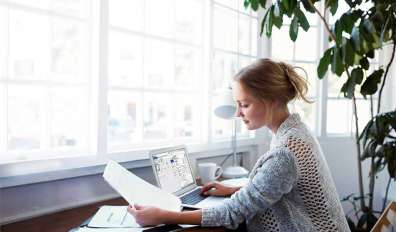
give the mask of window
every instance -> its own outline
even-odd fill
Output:
[[[349,135],[354,136],[356,128],[353,113],[353,104],[351,100],[345,98],[341,92],[340,94],[340,89],[347,79],[347,75],[345,73],[340,77],[328,71],[327,76],[328,95],[327,93],[327,124],[326,126],[328,135],[332,136],[343,135]],[[359,130],[362,131],[364,127],[371,118],[370,107],[370,101],[364,99],[360,92],[359,86],[357,86],[355,93],[359,120],[358,121]],[[370,68],[379,68],[378,54],[376,54],[375,59],[369,60],[370,64]],[[334,16],[329,15],[329,21],[332,26],[335,22],[335,19],[339,18],[342,14],[338,13]],[[341,11],[346,11],[350,8],[345,2],[341,2],[339,7]],[[373,97],[374,115],[376,111],[377,97],[376,95]],[[365,72],[368,75],[374,71],[371,69]]]
[[[319,83],[316,77],[316,69],[317,63],[320,58],[319,50],[320,48],[320,28],[318,18],[317,16],[306,14],[310,23],[310,29],[306,32],[299,28],[298,37],[295,43],[290,40],[289,33],[290,20],[285,18],[284,23],[280,30],[274,27],[271,40],[271,54],[274,59],[285,61],[295,67],[300,67],[303,69],[296,68],[296,70],[302,77],[307,78],[308,84],[308,99],[315,102],[311,104],[305,103],[304,101],[300,100],[291,103],[289,107],[291,111],[299,113],[305,123],[306,122],[310,129],[316,133],[318,133],[318,116]]]
[[[213,105],[215,98],[225,89],[229,87],[232,81],[232,77],[236,74],[238,70],[248,65],[257,58],[257,15],[253,12],[249,10],[245,10],[243,6],[243,1],[227,0],[215,0],[213,3],[213,46],[211,51],[212,57],[212,71],[210,93]],[[212,119],[212,137],[215,139],[229,138],[232,133],[232,120],[226,120],[214,117]],[[247,130],[245,126],[238,119],[236,127],[239,138],[253,136]]]
[[[90,69],[90,48],[89,44],[91,27],[90,1],[60,1],[34,3],[29,1],[11,1],[0,4],[0,96],[0,155],[1,162],[30,159],[39,159],[49,154],[56,153],[60,155],[71,154],[76,155],[81,152],[89,152],[89,140],[92,135],[90,122],[92,110],[90,108],[90,98],[92,80],[89,75]]]
[[[125,1],[109,1],[109,62],[108,109],[108,133],[109,151],[151,144],[177,141],[200,141],[203,133],[200,129],[202,122],[201,114],[203,103],[202,95],[203,73],[203,21],[205,2],[196,0],[186,0],[146,1],[132,1],[125,5]],[[131,15],[130,10],[137,13]]]
[[[217,119],[212,112],[212,99],[222,87],[228,85],[231,77],[239,69],[257,58],[257,15],[243,9],[243,1],[185,0],[132,0],[128,1],[114,0],[95,1],[81,0],[24,1],[12,0],[0,4],[0,163],[38,159],[90,155],[97,156],[120,152],[181,143],[208,144],[230,138],[232,121]],[[241,137],[248,138],[254,136],[238,123],[237,130]]]

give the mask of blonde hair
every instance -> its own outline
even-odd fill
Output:
[[[300,67],[295,67],[283,62],[276,62],[270,59],[257,59],[255,62],[239,71],[235,76],[234,79],[241,84],[244,89],[258,99],[263,100],[267,100],[278,101],[284,104],[296,99],[301,99],[308,103],[313,103],[305,97],[308,90],[307,80],[300,76],[295,70],[297,68],[302,69],[306,73],[304,69]]]

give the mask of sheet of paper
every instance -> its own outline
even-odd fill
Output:
[[[238,187],[242,187],[246,185],[249,181],[249,178],[245,177],[241,177],[243,178],[227,179],[220,182],[229,186]]]
[[[134,217],[130,214],[127,211],[127,206],[101,206],[100,208],[93,217],[90,221],[88,225],[89,227],[106,228],[115,228],[136,227],[141,227],[135,221]]]
[[[206,198],[204,198],[206,199],[200,202],[193,206],[200,208],[208,208],[216,206],[222,204],[225,199],[227,199],[226,197],[222,197],[210,196]]]
[[[153,206],[168,210],[175,211],[181,211],[181,200],[177,197],[149,183],[138,177],[117,163],[110,160],[107,165],[104,172],[103,177],[130,205],[136,204]]]

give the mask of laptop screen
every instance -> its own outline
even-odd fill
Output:
[[[194,183],[192,172],[190,168],[189,163],[187,157],[186,150],[181,148],[176,150],[167,151],[162,153],[152,155],[153,163],[155,169],[157,174],[158,183],[161,188],[169,192],[174,193],[184,188],[185,187]]]

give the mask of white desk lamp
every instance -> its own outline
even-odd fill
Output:
[[[217,117],[224,119],[232,119],[233,127],[232,137],[233,165],[225,169],[222,176],[226,178],[235,178],[244,177],[248,175],[248,171],[242,167],[237,165],[236,142],[236,119],[235,115],[236,111],[236,107],[235,102],[232,95],[232,90],[229,88],[224,91],[220,93],[222,94],[215,99],[215,107],[214,112]]]

